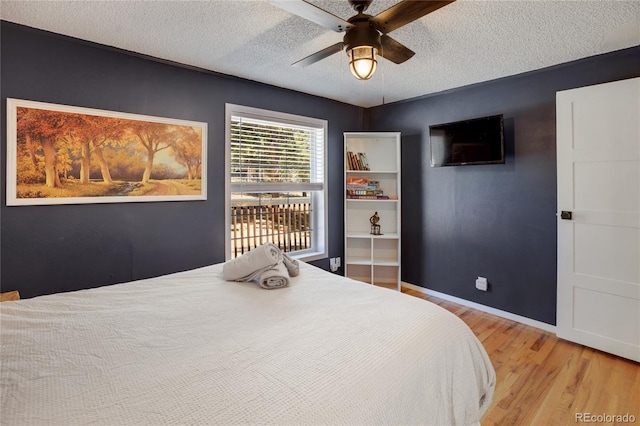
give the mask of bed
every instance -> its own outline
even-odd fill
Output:
[[[91,289],[0,303],[0,421],[2,425],[69,425],[354,424],[445,424],[468,425],[478,422],[491,401],[496,375],[487,354],[470,329],[455,315],[424,300],[342,277],[301,262],[299,275],[285,288],[265,291],[253,282],[224,282],[221,264],[155,278]]]

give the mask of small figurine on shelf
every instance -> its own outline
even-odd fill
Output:
[[[374,235],[382,235],[380,231],[380,225],[378,225],[378,223],[380,219],[378,212],[375,212],[373,216],[371,216],[369,220],[371,224],[371,234]]]

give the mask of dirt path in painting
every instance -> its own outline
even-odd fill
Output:
[[[146,195],[199,195],[199,192],[183,184],[177,182],[171,181],[152,181],[157,186],[151,191],[144,194]]]

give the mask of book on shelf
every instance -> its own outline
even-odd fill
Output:
[[[383,192],[379,188],[379,181],[368,180],[367,178],[356,178],[348,177],[346,180],[346,186],[347,190],[362,191],[378,191]]]
[[[368,171],[369,169],[368,161],[365,153],[358,153],[350,151],[347,151],[346,156],[347,156],[346,161],[348,170],[359,171]]]
[[[394,196],[382,195],[363,195],[347,194],[347,199],[353,199],[374,200],[398,200],[398,197]]]
[[[347,195],[360,195],[377,196],[384,195],[382,190],[377,189],[373,190],[365,189],[347,189]]]
[[[362,166],[362,170],[366,170],[366,171],[370,170],[368,163],[368,161],[365,153],[358,153],[360,164]]]
[[[355,170],[355,165],[353,161],[353,154],[351,151],[347,151],[347,159],[348,169],[351,170]]]
[[[365,187],[369,185],[369,181],[367,178],[361,177],[347,177],[346,180],[346,184],[349,188],[349,186],[356,187]]]
[[[392,196],[384,195],[383,190],[379,188],[379,181],[360,177],[357,178],[353,177],[347,177],[346,182],[346,195],[347,199],[356,199],[379,200],[398,200],[397,196]]]
[[[381,190],[378,186],[372,185],[367,185],[363,186],[357,185],[347,185],[346,188],[347,190],[360,191],[381,191]]]

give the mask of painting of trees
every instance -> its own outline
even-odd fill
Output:
[[[172,146],[172,154],[177,162],[187,168],[187,176],[189,180],[200,178],[201,174],[202,154],[202,145],[200,141],[202,138],[201,129],[190,127],[184,127],[178,130],[182,143]]]
[[[43,160],[41,169],[44,175],[42,177],[46,186],[52,188],[62,186],[57,169],[57,156],[56,147],[58,136],[64,133],[67,126],[67,119],[66,114],[53,111],[45,111],[34,109],[18,108],[17,117],[18,144],[22,143],[25,147],[19,151],[28,151],[28,157],[33,163],[36,173],[38,170],[38,157]],[[21,159],[26,160],[27,154]]]
[[[8,205],[11,200],[17,204],[44,204],[128,201],[158,201],[178,199],[205,199],[202,168],[205,158],[206,123],[200,123],[103,111],[26,101],[8,99],[8,148],[8,153],[12,155],[8,164],[8,183],[15,185],[8,190]]]

